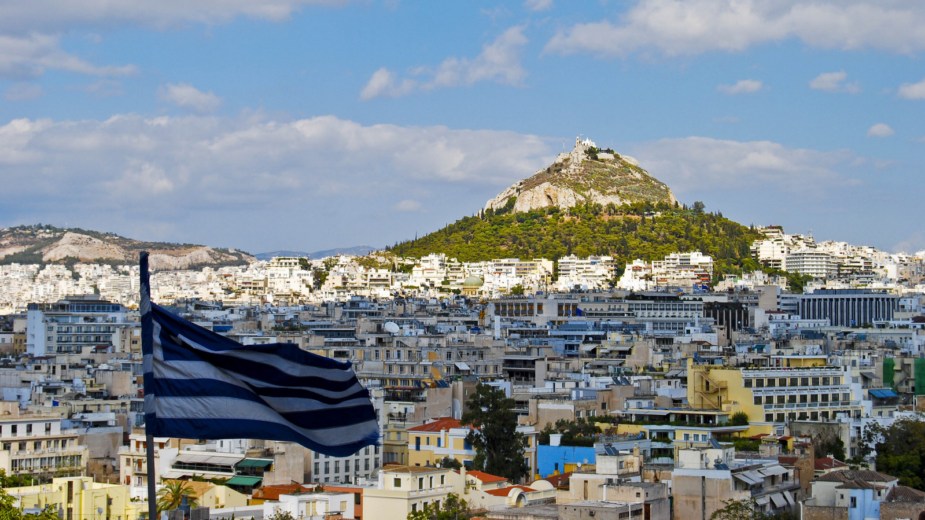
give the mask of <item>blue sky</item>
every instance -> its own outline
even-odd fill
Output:
[[[631,157],[670,186],[682,203],[697,201],[744,224],[781,224],[788,231],[908,253],[925,249],[922,176],[925,163],[925,4],[917,1],[696,0],[464,2],[242,0],[82,2],[2,0],[0,12],[0,226],[40,223],[111,231],[137,239],[198,243],[261,252],[281,249],[310,250],[365,244],[380,247],[430,232],[477,210],[503,188],[545,166],[580,135]]]

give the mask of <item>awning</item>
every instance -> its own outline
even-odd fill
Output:
[[[782,508],[790,506],[781,493],[775,493],[770,495],[770,499],[773,504],[775,508]]]
[[[255,468],[266,469],[272,465],[272,460],[262,459],[245,459],[236,464],[236,468]]]
[[[753,471],[745,471],[743,472],[733,473],[733,477],[738,479],[743,482],[749,485],[754,485],[762,483],[763,479],[760,474]]]
[[[789,473],[787,469],[778,465],[774,465],[776,466],[764,467],[759,470],[763,475],[768,476],[774,476],[781,475]]]
[[[897,393],[891,389],[870,389],[869,394],[873,397],[881,399],[893,398],[898,397]]]
[[[467,363],[463,362],[455,362],[455,365],[457,369],[461,370],[470,371],[472,370],[470,366]]]
[[[759,505],[763,506],[767,504],[769,502],[769,498],[766,496],[763,496],[755,498],[755,502]]]
[[[225,485],[231,486],[254,487],[260,484],[262,480],[262,477],[257,477],[236,475],[227,481]]]
[[[198,464],[218,465],[232,467],[240,461],[243,457],[237,456],[222,455],[188,452],[182,452],[175,458],[175,463]]]

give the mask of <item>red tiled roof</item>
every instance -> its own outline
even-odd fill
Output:
[[[408,431],[427,432],[438,432],[444,430],[448,430],[452,428],[457,428],[461,427],[460,421],[449,417],[444,417],[415,427],[409,428]]]
[[[254,491],[253,496],[255,498],[270,500],[278,500],[280,495],[287,494],[293,494],[299,491],[303,491],[306,489],[300,484],[289,484],[285,485],[266,485]]]
[[[512,489],[520,489],[526,492],[534,492],[537,490],[521,485],[515,485],[507,487],[498,489],[484,491],[487,493],[494,496],[498,496],[503,497],[508,496]]]
[[[905,486],[897,485],[892,488],[887,496],[886,501],[891,502],[907,502],[918,503],[925,502],[925,494],[921,491]]]
[[[839,468],[848,466],[843,462],[839,461],[833,457],[824,457],[820,458],[816,458],[814,464],[815,470],[822,470]]]
[[[470,475],[484,483],[492,483],[506,481],[508,480],[506,478],[486,473],[481,471],[476,470],[467,471],[467,474]]]
[[[551,475],[543,479],[551,483],[554,488],[558,488],[569,483],[569,479],[572,473],[573,472],[568,472],[563,474],[555,475]]]

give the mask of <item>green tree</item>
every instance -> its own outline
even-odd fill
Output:
[[[162,488],[157,491],[157,509],[158,513],[176,509],[181,505],[184,497],[185,497],[190,508],[198,506],[198,498],[189,482],[180,480],[169,480]]]
[[[21,510],[16,507],[15,503],[16,499],[8,494],[5,489],[0,489],[0,520],[20,520],[22,516]]]
[[[469,518],[470,510],[467,502],[455,494],[451,493],[438,506],[432,502],[425,505],[423,509],[408,514],[407,520],[452,520],[465,519]]]
[[[290,512],[277,509],[274,513],[267,518],[267,520],[297,520]]]
[[[725,506],[721,509],[717,510],[710,516],[710,520],[769,520],[771,517],[762,511],[754,500],[746,500],[728,500],[724,501]]]
[[[454,469],[461,469],[462,465],[457,459],[453,458],[447,456],[439,461],[439,466],[443,468]]]
[[[876,444],[876,467],[878,471],[897,477],[900,484],[921,490],[925,490],[925,448],[925,422],[913,419],[903,419],[894,422],[890,427],[883,429],[880,433],[880,440]]]
[[[739,411],[735,413],[730,417],[729,424],[735,426],[741,426],[749,424],[749,418],[746,412]]]
[[[465,440],[477,451],[472,465],[477,469],[488,473],[505,477],[516,483],[529,474],[529,468],[524,456],[527,440],[525,435],[517,431],[517,421],[513,399],[507,398],[503,390],[479,383],[467,403],[468,410],[462,415],[462,422],[478,429],[470,430]]]

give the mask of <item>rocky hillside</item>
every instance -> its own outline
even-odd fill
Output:
[[[590,140],[577,140],[572,152],[560,154],[552,165],[528,178],[514,184],[486,203],[485,209],[496,211],[503,208],[517,212],[525,212],[548,207],[569,208],[586,203],[622,205],[636,203],[662,203],[673,204],[677,201],[668,186],[651,176],[631,158],[620,155],[609,149],[601,150]]]
[[[137,241],[113,234],[77,229],[63,229],[50,226],[37,225],[0,229],[0,264],[20,263],[25,264],[44,264],[53,263],[68,264],[78,262],[119,264],[134,264],[138,262],[139,251],[148,250],[151,268],[157,270],[177,270],[212,266],[239,265],[251,262],[256,259],[245,252],[197,245]]]

